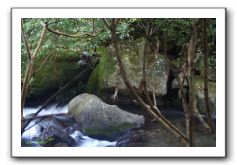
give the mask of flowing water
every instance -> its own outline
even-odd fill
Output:
[[[149,133],[151,133],[151,138],[144,143],[144,141],[142,145],[153,147],[157,146],[161,147],[165,147],[169,146],[174,147],[183,146],[163,127],[158,123],[147,119],[145,125],[142,129],[146,130]],[[93,138],[87,136],[78,131],[75,131],[69,135],[77,142],[76,147],[99,147],[116,146],[116,141],[111,142],[104,140],[100,140]],[[180,129],[184,132],[185,131],[184,116],[183,112],[177,107],[161,107],[160,109],[163,114],[174,124]],[[195,130],[196,140],[197,146],[208,147],[216,145],[216,139],[215,135],[210,136],[209,134],[203,134],[201,127],[200,130]],[[37,142],[30,140],[34,137],[38,137],[39,133],[36,131],[35,120],[33,120],[28,126],[22,136],[22,139],[26,139],[31,141],[34,146],[39,146]],[[37,115],[39,116],[50,115],[54,115],[68,112],[68,106],[58,107],[56,105],[52,105],[43,110]],[[121,105],[119,107],[127,111],[141,115],[145,115],[145,118],[148,118],[141,107],[133,105]],[[36,112],[40,107],[33,107],[35,108],[25,107],[23,116],[26,116]],[[81,137],[78,142],[77,137]],[[141,144],[134,144],[139,146]]]
[[[79,134],[81,138],[80,143],[78,143],[77,147],[100,147],[111,146],[115,146],[116,144],[116,142],[111,142],[103,140],[94,139],[84,135],[80,132],[78,131],[74,131],[70,136],[75,139]],[[27,139],[25,140],[31,141],[32,144],[34,144],[34,146],[41,146],[36,144],[38,143],[30,140],[34,137],[38,137],[39,135],[39,134],[36,130],[35,120],[34,120],[27,126],[26,130],[28,130],[24,132],[22,136],[22,139]],[[56,106],[56,105],[52,105],[43,110],[37,115],[39,116],[50,115],[54,115],[68,112],[68,110],[67,106],[59,107]],[[36,112],[40,107],[33,107],[35,108],[30,107],[26,107],[25,109],[24,107],[24,114],[23,112],[24,117],[27,115],[29,115]]]

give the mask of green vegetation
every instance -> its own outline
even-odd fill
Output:
[[[194,135],[194,116],[200,121],[203,128],[215,134],[215,132],[210,113],[215,112],[216,94],[215,72],[216,70],[216,19],[158,18],[110,18],[108,19],[102,18],[26,18],[22,20],[21,79],[22,77],[22,107],[25,105],[25,100],[34,98],[39,99],[42,97],[53,99],[57,103],[65,99],[67,104],[74,96],[87,92],[101,96],[106,92],[107,101],[108,99],[115,101],[118,93],[122,91],[125,98],[130,97],[128,101],[132,100],[130,104],[136,103],[140,105],[152,118],[157,120],[178,139],[188,146],[195,146]],[[186,128],[186,132],[183,132],[170,122],[159,110],[158,96],[164,99],[170,99],[166,103],[175,102],[182,106],[185,114]],[[83,131],[90,136],[115,134],[132,126],[126,123],[125,124],[107,129],[89,129]],[[208,114],[208,124],[204,121],[199,113]],[[174,80],[178,83],[176,89],[172,89],[171,85]],[[73,79],[82,73],[79,80]],[[50,96],[56,93],[58,94],[51,98]],[[172,92],[176,93],[171,99]],[[22,122],[24,120],[22,108]],[[66,84],[70,84],[70,89]],[[112,96],[111,91],[115,93]],[[106,90],[110,89],[110,93]],[[57,93],[58,89],[61,93]],[[182,83],[186,81],[185,85]],[[65,85],[67,90],[63,87]]]
[[[114,137],[120,136],[125,133],[127,133],[123,131],[130,131],[128,130],[134,127],[136,127],[136,125],[131,123],[125,123],[115,126],[113,126],[105,128],[101,128],[91,129],[89,128],[83,131],[86,135],[93,137],[102,138],[103,140],[103,137],[111,137],[111,139],[114,139]]]

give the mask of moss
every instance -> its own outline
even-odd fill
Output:
[[[198,77],[196,78],[195,79],[195,87],[197,91],[196,93],[197,101],[197,107],[200,113],[201,113],[205,114],[206,112],[205,107],[204,90],[204,80],[199,77]],[[212,82],[208,82],[209,99],[209,103],[211,112],[215,112],[216,110],[216,83]]]
[[[87,86],[87,92],[90,93],[94,93],[94,92],[99,94],[104,86],[104,79],[108,78],[107,76],[115,71],[115,67],[116,63],[114,58],[113,60],[113,56],[107,52],[109,51],[105,50],[107,49],[102,47],[97,50],[99,55],[100,55],[100,61],[99,63],[93,71],[89,79]]]
[[[204,80],[203,79],[199,77],[195,77],[194,82],[195,80],[195,88],[198,89],[203,89],[204,87]],[[216,83],[208,81],[208,89],[210,93],[216,93]]]
[[[87,88],[87,93],[95,93],[100,95],[98,96],[102,96],[103,91],[101,90],[103,89],[107,90],[119,85],[121,89],[125,87],[122,80],[121,76],[118,74],[120,73],[118,65],[116,63],[116,59],[114,55],[114,49],[112,45],[111,45],[106,48],[100,48],[99,50],[102,55],[100,59],[100,63],[93,72],[89,80]],[[138,87],[142,76],[142,62],[143,54],[144,40],[145,39],[141,38],[137,40],[136,39],[135,43],[124,42],[119,45],[121,57],[130,82],[135,86]],[[160,54],[156,60],[157,60],[154,66],[148,76],[148,88],[150,89],[153,84],[157,86],[156,94],[162,94],[162,95],[166,93],[166,83],[168,67],[167,63],[164,61],[166,60],[164,56]],[[155,55],[151,51],[149,47],[147,56],[149,61]],[[161,78],[157,79],[157,76]],[[158,89],[161,87],[162,90]]]
[[[177,58],[171,61],[171,63],[177,67],[179,67],[181,59],[182,58]]]
[[[39,97],[53,90],[57,90],[60,86],[61,85],[66,83],[64,82],[67,82],[73,77],[77,74],[74,70],[75,66],[76,66],[76,62],[57,62],[53,64],[45,64],[43,68],[42,66],[42,69],[35,73],[31,82],[30,89],[28,96],[29,97]]]
[[[97,49],[98,54],[100,54],[100,62],[92,73],[88,82],[87,88],[87,92],[90,93],[94,93],[101,94],[101,89],[105,88],[110,85],[108,84],[104,84],[109,82],[108,81],[108,80],[113,84],[115,80],[117,77],[117,75],[113,75],[114,72],[115,74],[116,68],[116,59],[113,54],[113,47],[109,47],[105,48],[101,47]],[[123,44],[120,44],[121,50],[120,48],[120,52],[125,68],[126,66],[128,72],[132,71],[136,73],[137,72],[139,72],[139,66],[138,68],[140,58],[136,57],[139,56],[139,52],[137,52],[137,49],[130,44],[126,42],[123,42]]]
[[[112,126],[105,128],[98,128],[94,129],[88,128],[84,130],[84,133],[89,136],[94,137],[101,138],[105,138],[109,140],[114,140],[119,136],[125,133],[130,129],[135,127],[135,124],[131,123],[124,123],[116,126]]]

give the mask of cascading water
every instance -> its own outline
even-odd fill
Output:
[[[76,147],[98,147],[115,146],[116,144],[116,140],[115,142],[111,142],[103,140],[94,139],[84,135],[80,132],[78,131],[75,131],[69,135],[76,141],[77,144]],[[22,139],[24,139],[33,144],[33,146],[39,147],[41,146],[31,138],[38,137],[40,133],[37,131],[35,121],[34,119],[26,128],[25,130],[26,130],[22,135]],[[67,113],[68,111],[68,106],[58,107],[56,105],[52,105],[43,110],[36,116],[54,115],[58,114]],[[23,113],[24,117],[26,117],[26,116],[34,113],[41,107],[33,107],[35,108],[29,107],[25,107]],[[78,137],[80,137],[80,140],[78,140]]]

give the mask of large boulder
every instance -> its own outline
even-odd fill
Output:
[[[108,92],[110,88],[110,91],[113,94],[115,87],[119,87],[119,95],[129,95],[129,93],[121,77],[114,53],[115,53],[113,45],[110,45],[106,48],[101,48],[96,51],[101,55],[100,62],[92,73],[89,80],[88,85],[88,92],[92,92],[96,91],[100,93],[105,91]],[[142,76],[143,52],[144,38],[141,38],[132,43],[126,43],[124,42],[119,44],[120,51],[121,57],[129,79],[131,83],[135,88],[139,88]],[[153,63],[152,67],[147,71],[147,87],[150,92],[154,89],[157,96],[164,96],[167,92],[167,84],[169,72],[169,69],[167,61],[164,55],[161,54],[155,55],[153,51],[148,47],[147,58],[146,64],[149,63]],[[106,96],[104,93],[100,96]]]
[[[127,112],[121,109],[115,105],[109,105],[105,103],[99,98],[97,96],[85,93],[78,96],[71,100],[68,105],[69,111],[68,113],[73,116],[78,123],[82,132],[87,136],[94,137],[99,139],[114,140],[120,136],[126,133],[133,128],[141,127],[144,123],[145,120],[143,116],[141,116]]]
[[[194,81],[195,93],[196,103],[196,107],[200,113],[206,113],[205,103],[204,90],[204,84],[203,86],[204,80],[199,77],[195,77]],[[210,109],[212,113],[216,111],[216,83],[214,82],[208,81],[208,93]],[[178,83],[176,79],[175,78],[172,82],[171,87],[172,85],[172,89],[177,89],[179,88]],[[187,95],[188,89],[187,91],[188,85],[187,81],[185,81],[184,84],[184,90]],[[174,99],[173,101],[175,101]]]
[[[56,102],[63,105],[66,104],[79,93],[86,90],[86,84],[94,66],[95,66],[98,61],[98,59],[95,55],[90,58],[89,54],[87,58],[91,61],[86,62],[80,58],[80,54],[71,56],[69,55],[61,56],[59,55],[55,56],[55,60],[50,60],[46,61],[42,68],[35,72],[34,77],[31,81],[29,91],[27,95],[26,105],[33,106],[41,104],[43,100],[44,101],[51,95],[53,94],[83,71],[85,71],[78,80],[74,81],[74,83],[64,91],[61,92],[56,98]],[[43,59],[39,59],[39,64],[41,61]],[[83,70],[87,69],[87,71]]]
[[[206,106],[205,108],[206,104],[205,101],[204,92],[203,81],[199,79],[196,79],[195,84],[196,92],[196,96],[197,100],[196,105],[197,108],[200,113],[206,113]],[[212,82],[209,81],[208,84],[208,94],[210,110],[212,113],[216,112],[216,83]]]

